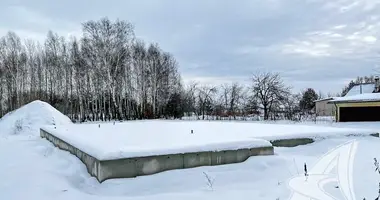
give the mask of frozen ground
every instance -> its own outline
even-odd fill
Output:
[[[1,179],[0,186],[0,200],[52,200],[126,200],[130,199],[165,200],[177,199],[192,200],[205,200],[216,199],[220,200],[241,199],[269,200],[276,199],[288,199],[291,193],[286,182],[295,175],[302,172],[304,161],[311,167],[327,151],[353,138],[331,138],[327,140],[322,140],[308,145],[291,148],[275,148],[277,155],[273,156],[259,156],[250,158],[245,163],[208,167],[202,167],[191,169],[169,171],[149,176],[127,179],[108,180],[99,185],[95,178],[89,176],[84,165],[74,156],[66,152],[59,150],[47,141],[38,137],[37,126],[58,123],[66,123],[65,118],[60,118],[61,114],[52,109],[49,119],[36,120],[45,123],[34,126],[28,123],[23,125],[21,130],[16,135],[12,130],[4,131],[3,127],[14,127],[11,120],[0,123],[0,175]],[[374,172],[373,157],[380,158],[380,139],[372,137],[360,137],[358,151],[354,164],[354,187],[357,199],[373,199],[377,196],[379,175]],[[335,182],[327,185],[325,189],[332,194],[339,196],[339,191]],[[208,185],[204,173],[215,180],[212,189]],[[28,118],[21,114],[16,118],[20,117],[26,120],[34,121],[37,115],[28,115]],[[39,107],[40,112],[46,112],[51,108],[45,107]]]
[[[234,150],[238,149],[271,146],[267,140],[289,139],[296,138],[324,138],[339,137],[347,135],[366,135],[377,133],[377,130],[354,128],[340,128],[316,126],[273,124],[247,123],[226,122],[184,121],[172,121],[155,120],[151,121],[134,121],[121,123],[85,124],[76,124],[60,126],[48,126],[43,128],[48,132],[67,142],[99,160],[106,160],[144,156],[174,154],[179,153],[206,151]]]

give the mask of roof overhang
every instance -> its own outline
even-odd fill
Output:
[[[380,102],[380,100],[379,99],[375,99],[373,100],[340,100],[330,101],[326,104],[335,104],[350,103],[360,103],[375,102]]]
[[[316,100],[313,102],[319,102],[332,100],[335,98],[331,97],[329,98],[328,98]]]

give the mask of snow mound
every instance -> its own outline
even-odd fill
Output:
[[[0,119],[0,134],[23,134],[38,135],[40,127],[47,125],[66,125],[72,123],[70,119],[66,116],[47,103],[42,101],[36,100],[22,107],[7,114]]]

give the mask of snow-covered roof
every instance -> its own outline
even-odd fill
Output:
[[[326,98],[320,99],[314,101],[314,102],[318,102],[325,101],[332,100],[336,97],[330,97]]]
[[[361,94],[349,96],[341,97],[337,97],[330,101],[329,102],[329,103],[346,102],[369,102],[380,101],[380,93],[364,93],[366,94]]]
[[[368,93],[372,93],[373,92],[375,88],[375,84],[370,83],[368,84],[359,84],[352,87],[345,96],[352,96],[362,94]]]

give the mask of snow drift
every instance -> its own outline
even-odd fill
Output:
[[[66,116],[57,110],[49,104],[45,102],[37,100],[25,105],[20,108],[9,113],[0,119],[0,134],[27,134],[38,135],[40,127],[47,125],[66,125],[72,123],[70,119]]]

